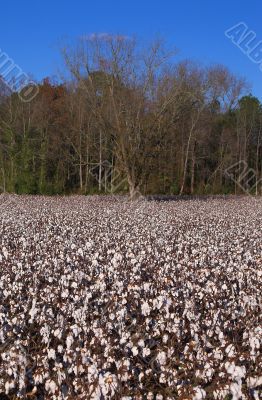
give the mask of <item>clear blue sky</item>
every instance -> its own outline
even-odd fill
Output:
[[[222,63],[229,67],[233,72],[246,77],[253,87],[253,93],[262,99],[262,74],[258,65],[254,64],[235,46],[224,35],[225,30],[243,20],[257,35],[258,40],[262,40],[262,26],[261,22],[262,8],[261,0],[166,0],[157,1],[153,0],[121,0],[94,1],[74,0],[9,0],[1,3],[0,49],[5,52],[26,72],[30,72],[37,79],[55,75],[61,64],[59,56],[59,44],[63,38],[73,39],[84,34],[99,33],[115,33],[129,35],[135,35],[146,40],[157,35],[164,37],[170,45],[175,46],[179,51],[179,58],[191,58],[205,64],[212,63]]]

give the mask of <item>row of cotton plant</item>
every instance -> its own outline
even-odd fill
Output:
[[[215,199],[204,201],[148,202],[142,200],[131,204],[119,198],[101,197],[45,197],[9,196],[8,200],[1,198],[0,241],[0,395],[8,398],[57,399],[177,399],[181,400],[226,399],[261,399],[262,375],[261,341],[262,215],[262,200],[250,198]]]

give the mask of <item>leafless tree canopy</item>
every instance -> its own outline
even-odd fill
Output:
[[[142,193],[238,193],[240,187],[225,175],[225,170],[236,163],[243,162],[255,171],[257,182],[261,179],[261,103],[248,92],[248,86],[244,79],[236,77],[223,66],[217,65],[203,67],[189,61],[176,62],[176,52],[168,50],[162,40],[157,40],[146,46],[132,38],[105,35],[101,36],[82,37],[73,45],[63,47],[62,53],[68,75],[65,83],[58,83],[45,79],[39,87],[39,95],[30,103],[21,103],[16,93],[11,94],[1,89],[0,118],[0,182],[2,190],[24,193],[58,193],[73,192],[88,193],[129,192],[132,198]],[[261,189],[258,184],[254,191],[258,194]]]

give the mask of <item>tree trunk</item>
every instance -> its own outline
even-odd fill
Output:
[[[101,191],[102,187],[102,136],[101,131],[100,129],[99,138],[99,192]]]
[[[194,187],[195,171],[195,153],[193,148],[192,160],[191,165],[191,186],[190,184],[191,188],[190,189],[192,195],[194,192]]]

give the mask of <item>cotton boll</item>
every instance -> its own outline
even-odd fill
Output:
[[[193,400],[200,400],[205,399],[206,395],[206,394],[205,390],[199,387],[195,388],[194,389],[194,393]]]
[[[132,349],[131,350],[134,356],[137,356],[139,352],[137,347],[132,347]]]
[[[151,352],[149,348],[145,347],[144,349],[143,347],[142,353],[143,357],[148,357],[146,356],[150,355]]]
[[[38,311],[37,307],[36,306],[36,299],[33,299],[32,306],[29,312],[29,314],[31,317],[29,321],[29,323],[32,323]]]
[[[61,339],[62,335],[62,333],[61,329],[56,329],[54,332],[54,336],[60,339]]]
[[[230,391],[232,395],[232,400],[238,400],[243,398],[243,394],[241,389],[242,387],[241,383],[239,382],[232,382],[230,386]]]
[[[84,254],[82,249],[80,247],[77,251],[77,254],[81,256],[82,258]]]
[[[160,364],[161,365],[165,365],[166,363],[166,353],[162,351],[163,352],[161,352],[157,355],[157,359]]]
[[[68,335],[66,339],[66,343],[67,349],[70,349],[74,341],[73,337],[72,335]]]
[[[9,254],[5,246],[4,248],[3,246],[2,250],[3,256],[4,254],[5,259],[8,259],[8,256]]]
[[[65,299],[68,297],[69,293],[67,289],[66,289],[61,293],[61,297]]]
[[[49,349],[48,352],[48,358],[51,359],[55,360],[56,358],[56,354],[54,349]]]
[[[235,348],[233,344],[230,344],[230,346],[229,344],[225,350],[229,358],[230,357],[234,357],[235,353]]]
[[[57,386],[55,382],[52,380],[47,380],[45,384],[45,388],[47,391],[53,393],[51,394],[55,394],[56,390],[57,390]]]
[[[255,388],[261,385],[262,385],[262,376],[258,376],[254,377],[248,377],[247,379],[247,383],[248,387],[253,388]]]
[[[168,335],[166,333],[163,337],[163,343],[167,343],[168,339]]]
[[[150,307],[148,303],[147,302],[143,302],[141,307],[142,313],[142,315],[147,316],[150,314]]]

